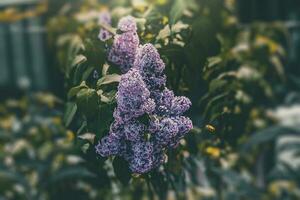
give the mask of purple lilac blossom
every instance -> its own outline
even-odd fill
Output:
[[[178,136],[180,137],[184,135],[190,131],[193,127],[192,121],[187,117],[183,116],[176,116],[178,117],[174,117],[174,121],[176,121],[179,131],[180,134]]]
[[[172,91],[167,88],[166,88],[162,91],[157,91],[152,93],[153,98],[154,98],[157,105],[156,110],[156,112],[158,115],[165,116],[169,115],[171,106],[172,104],[173,98],[174,100],[174,95],[173,91]]]
[[[142,141],[143,137],[143,133],[145,132],[146,128],[146,126],[145,125],[141,123],[136,120],[133,120],[129,122],[125,124],[124,124],[123,128],[123,132],[125,136],[126,139],[133,142],[137,142]]]
[[[161,150],[157,145],[150,141],[145,141],[147,142],[132,143],[131,150],[132,151],[131,155],[128,160],[129,162],[129,166],[132,172],[138,173],[142,174],[147,172],[154,168],[158,167],[160,165],[164,162],[164,155]]]
[[[126,17],[121,18],[118,24],[118,29],[123,32],[135,32],[137,31],[137,27],[136,22],[134,17],[130,16],[126,16]]]
[[[136,49],[137,49],[139,44],[139,40],[138,36],[136,32],[124,32],[126,33],[119,34],[114,37],[114,41],[112,46],[110,50],[109,49],[108,60],[111,62],[119,66],[120,66],[121,71],[122,73],[126,73],[133,65],[135,57]]]
[[[144,103],[143,108],[144,112],[148,114],[152,114],[154,112],[156,105],[154,100],[150,98]]]
[[[110,135],[103,137],[100,141],[96,147],[96,152],[102,156],[104,157],[108,156],[117,155],[122,153],[122,147],[123,149],[122,141],[117,138],[114,134],[110,134]]]
[[[139,142],[137,143],[132,143],[131,148],[132,152],[131,156],[129,160],[129,165],[131,170],[136,173],[144,173],[152,169],[153,165],[153,147],[152,143],[148,142]]]
[[[142,75],[145,82],[146,83],[150,90],[155,90],[164,88],[166,84],[166,77],[163,72],[164,68],[165,70],[165,65],[158,52],[156,48],[151,44],[146,44],[144,45],[139,47],[137,51],[133,67],[136,68],[140,70],[141,75]]]
[[[171,148],[176,148],[178,145],[180,141],[193,127],[192,121],[187,117],[183,116],[177,116],[172,118],[177,124],[178,130],[178,134],[170,141],[169,146]]]
[[[166,75],[162,75],[160,76],[149,76],[146,78],[144,78],[144,80],[146,84],[150,90],[159,90],[165,87],[166,83]]]
[[[180,97],[175,97],[172,102],[173,103],[171,103],[170,114],[175,115],[180,115],[187,111],[190,107],[191,106],[191,102],[188,98],[183,96],[178,96]]]
[[[137,48],[138,50],[139,42],[139,38],[137,34],[137,28],[136,23],[133,17],[129,16],[128,16],[121,19],[118,25],[118,29],[122,31],[122,33],[115,35],[113,44],[109,52],[108,56],[108,60],[113,63],[119,66],[121,70],[122,74],[128,72],[131,67],[133,66]]]
[[[179,129],[177,123],[171,118],[165,117],[167,118],[162,118],[161,120],[157,120],[151,121],[149,127],[150,131],[153,135],[157,143],[161,145],[161,146],[165,146],[171,142],[176,136],[178,133]]]
[[[111,25],[111,17],[109,12],[105,11],[104,11],[100,13],[99,20],[98,19],[99,24],[110,25]],[[112,35],[109,31],[102,27],[100,30],[98,37],[100,40],[104,42],[110,39],[111,37],[112,39]]]
[[[180,140],[193,128],[192,121],[187,117],[181,115],[191,107],[191,102],[187,97],[179,96],[175,96],[173,92],[166,87],[166,78],[164,72],[165,65],[160,56],[156,48],[151,44],[146,44],[138,48],[139,40],[135,30],[137,30],[134,18],[129,16],[121,19],[118,25],[118,29],[124,33],[115,36],[113,45],[109,53],[109,60],[120,66],[123,73],[118,88],[118,92],[116,98],[117,102],[117,106],[114,112],[114,121],[111,125],[109,135],[103,138],[96,147],[96,152],[102,156],[109,156],[114,155],[123,157],[129,164],[130,170],[134,173],[145,173],[161,165],[165,159],[165,151],[170,148],[176,148],[179,144]]]
[[[149,104],[153,103],[153,100],[150,99],[150,92],[146,86],[138,70],[134,69],[132,69],[127,73],[122,75],[121,78],[118,88],[117,97],[117,104],[118,104],[117,108],[116,115],[123,115],[125,120],[122,121],[127,121],[133,118],[136,118],[148,112],[149,112]]]
[[[134,66],[140,70],[142,74],[148,75],[152,75],[153,73],[158,74],[162,74],[164,69],[165,69],[165,65],[160,56],[157,50],[153,45],[148,43],[138,48],[135,59]]]

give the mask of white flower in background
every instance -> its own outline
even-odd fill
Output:
[[[66,158],[67,163],[73,165],[79,164],[80,163],[84,161],[81,157],[74,155],[68,155]]]
[[[278,138],[276,142],[276,149],[278,153],[277,156],[277,161],[280,167],[284,168],[285,165],[287,165],[296,170],[299,169],[300,169],[300,159],[298,155],[297,157],[297,152],[299,151],[300,141],[300,136],[296,135],[283,135]]]
[[[23,76],[19,78],[17,82],[18,87],[24,90],[25,90],[29,89],[31,85],[31,81],[30,81],[29,77],[25,76]]]
[[[249,66],[244,65],[242,66],[241,66],[237,72],[237,77],[240,79],[244,79],[248,80],[252,79],[256,79],[260,78],[260,73],[255,69]]]
[[[81,12],[75,15],[75,19],[80,22],[85,23],[91,21],[89,20],[93,20],[98,19],[99,15],[102,12],[100,12],[96,10],[92,10],[85,12]]]
[[[285,165],[287,165],[294,169],[299,169],[300,167],[300,160],[298,155],[297,157],[297,151],[299,151],[300,140],[300,136],[296,135],[292,132],[288,135],[284,132],[283,135],[279,136],[277,140],[276,141],[277,161],[278,164],[280,168],[284,168]],[[277,119],[278,120],[278,124],[283,126],[288,127],[300,128],[300,104],[293,104],[295,105],[286,106],[282,106],[270,112],[271,116]]]
[[[279,124],[284,126],[291,127],[300,127],[300,104],[296,104],[289,106],[285,106],[279,107],[271,112],[270,114],[277,119]]]
[[[233,54],[237,54],[242,52],[246,52],[250,50],[250,47],[248,43],[244,42],[243,43],[239,43],[239,44],[232,48],[232,50],[231,50]]]

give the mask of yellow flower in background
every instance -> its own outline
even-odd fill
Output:
[[[61,117],[55,116],[57,117],[53,117],[52,120],[54,124],[58,125],[62,124],[62,120]]]
[[[225,0],[225,5],[228,9],[233,10],[234,10],[234,9],[236,5],[236,0]]]
[[[74,140],[74,134],[71,130],[67,130],[66,135],[67,142],[68,141],[70,142]]]
[[[13,125],[14,117],[12,116],[7,116],[9,117],[1,118],[0,119],[0,127],[6,130],[10,130],[11,129]]]
[[[258,35],[255,40],[255,45],[259,46],[263,46],[264,45],[268,46],[269,49],[271,53],[276,53],[280,48],[278,44],[274,41],[267,37],[260,35]]]
[[[269,186],[268,189],[272,195],[279,196],[282,191],[286,191],[291,192],[296,189],[297,189],[296,183],[292,181],[283,180],[273,181]]]
[[[40,148],[37,149],[38,157],[43,160],[47,158],[51,153],[54,150],[54,146],[52,142],[50,141],[48,141],[44,143],[43,144]]]
[[[53,95],[49,93],[37,93],[36,96],[37,100],[41,103],[46,105],[51,108],[53,108],[54,107],[56,103],[60,102],[60,100],[56,97]]]
[[[55,170],[56,170],[62,166],[64,159],[65,161],[65,156],[62,154],[57,154],[54,159],[52,163],[52,169]]]
[[[147,1],[148,4],[154,4],[162,6],[167,4],[169,1],[170,0],[143,0],[145,3]],[[139,0],[132,0],[135,1],[141,1]]]
[[[229,16],[231,17],[226,18],[225,23],[227,26],[234,25],[238,23],[238,18],[234,16]]]
[[[204,127],[211,133],[215,132],[216,128],[215,130],[215,127],[209,124]]]
[[[21,152],[24,152],[29,149],[32,150],[33,146],[29,143],[30,142],[24,139],[19,139],[14,142],[15,143],[9,144],[9,149],[8,147],[7,152],[14,154],[17,154]]]
[[[250,112],[250,116],[252,119],[256,119],[259,118],[260,114],[260,111],[256,108],[252,109]]]
[[[220,157],[221,153],[221,150],[219,148],[215,147],[207,147],[205,151],[206,151],[207,154],[215,158],[216,158]]]
[[[162,24],[165,25],[169,22],[169,20],[167,16],[163,16],[162,20]]]
[[[145,36],[145,39],[150,40],[155,36],[151,33],[147,33]]]
[[[28,132],[29,132],[30,135],[37,135],[39,131],[37,127],[31,127]]]
[[[168,0],[156,0],[156,3],[159,5],[164,5],[168,3]]]
[[[132,5],[135,10],[139,12],[144,12],[146,9],[148,5],[148,3],[144,0],[132,0]]]

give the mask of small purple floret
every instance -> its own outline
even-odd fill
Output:
[[[99,20],[98,19],[99,23],[99,24],[110,25],[111,25],[111,17],[109,12],[105,11],[104,11],[100,13]],[[100,30],[98,37],[100,40],[104,42],[110,39],[111,37],[112,39],[112,34],[107,30],[102,27]]]
[[[121,18],[118,24],[118,29],[123,32],[135,32],[137,31],[137,27],[136,22],[134,17],[130,16],[126,16],[126,17]]]

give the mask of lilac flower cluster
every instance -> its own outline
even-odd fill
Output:
[[[109,52],[108,59],[111,62],[119,66],[122,72],[122,73],[126,73],[133,65],[135,58],[136,50],[138,49],[139,43],[139,38],[137,34],[137,26],[134,18],[130,16],[128,16],[121,19],[118,24],[118,29],[122,33],[115,35],[113,44]]]
[[[110,25],[111,25],[111,17],[109,13],[110,12],[105,11],[100,13],[99,20],[98,19],[99,24]],[[104,42],[108,40],[112,37],[112,34],[107,30],[103,28],[101,28],[98,36],[99,39]]]
[[[139,47],[137,51],[134,63],[134,68],[138,68],[140,72],[143,77],[143,79],[147,85],[150,90],[158,90],[165,87],[166,81],[166,77],[163,71],[165,67],[165,65],[160,56],[156,48],[151,44],[146,44],[144,45]]]
[[[146,113],[150,114],[154,111],[155,107],[155,103],[150,97],[150,92],[144,82],[142,77],[137,69],[132,69],[122,76],[119,85],[118,89],[117,98],[118,109],[114,113],[114,117],[123,123],[125,123],[130,120],[141,116]]]
[[[101,139],[96,148],[96,152],[102,156],[122,156],[129,164],[130,170],[135,173],[145,173],[161,165],[165,159],[165,151],[170,148],[176,148],[183,137],[191,130],[193,126],[191,120],[187,117],[181,115],[190,108],[191,103],[188,98],[180,96],[175,96],[173,92],[166,87],[166,77],[164,73],[165,65],[160,56],[156,48],[151,44],[145,44],[137,48],[134,52],[134,58],[124,71],[126,73],[122,75],[118,88],[117,98],[117,107],[114,112],[114,121],[111,126],[109,134]],[[127,17],[120,20],[118,27],[121,31],[125,31],[119,36],[122,37],[127,33],[136,32],[137,29],[132,17]],[[120,49],[114,49],[117,43],[123,47],[131,45],[131,41],[123,39],[119,41],[119,37],[116,37],[111,51],[110,57],[116,56],[120,59],[129,52],[133,53],[132,49],[126,49],[127,51],[120,54]],[[124,69],[124,65],[118,64]]]

